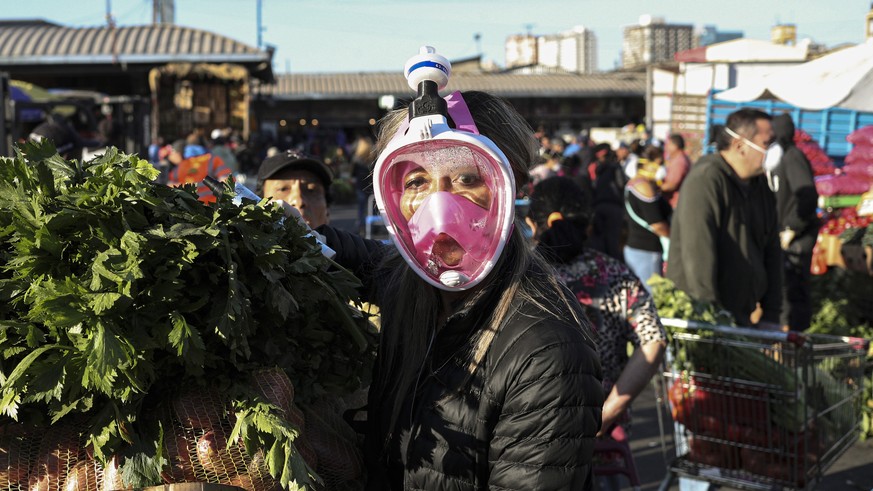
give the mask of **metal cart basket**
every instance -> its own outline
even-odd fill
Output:
[[[868,341],[859,338],[765,331],[712,325],[672,319],[661,319],[669,331],[668,368],[663,377],[664,401],[673,418],[676,455],[661,489],[666,489],[675,476],[686,476],[739,489],[760,490],[813,489],[823,473],[859,438],[864,378],[863,374]]]

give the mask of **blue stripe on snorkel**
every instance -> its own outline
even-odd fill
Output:
[[[413,65],[407,70],[406,75],[407,76],[411,73],[417,69],[427,67],[435,68],[440,70],[447,75],[449,74],[449,70],[445,65],[430,60],[426,60],[420,62]]]

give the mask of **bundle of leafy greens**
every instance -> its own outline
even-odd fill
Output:
[[[647,282],[652,288],[652,295],[660,318],[669,318],[731,326],[735,324],[732,315],[727,311],[712,303],[698,300],[691,297],[686,293],[675,286],[671,280],[654,274]]]
[[[25,144],[13,158],[0,158],[0,412],[3,418],[41,427],[73,421],[86,421],[87,443],[101,462],[120,455],[125,483],[134,487],[158,484],[166,456],[162,455],[164,428],[155,415],[181,387],[208,386],[230,397],[235,414],[235,433],[250,452],[263,448],[269,470],[287,489],[306,485],[316,478],[293,446],[299,430],[251,386],[247,375],[260,367],[282,367],[293,382],[298,403],[328,393],[348,393],[366,384],[375,341],[366,321],[348,302],[356,296],[357,279],[322,256],[317,245],[293,219],[280,223],[281,211],[272,205],[244,200],[242,206],[233,205],[231,188],[212,206],[199,202],[193,187],[173,188],[154,183],[158,171],[144,160],[109,149],[104,156],[86,163],[61,159],[50,144]]]

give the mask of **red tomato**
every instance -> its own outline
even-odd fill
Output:
[[[691,431],[698,434],[719,438],[723,438],[725,435],[725,431],[723,420],[717,417],[704,414],[703,413],[691,419],[695,420],[688,425]]]

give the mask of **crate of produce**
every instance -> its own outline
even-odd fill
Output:
[[[818,208],[828,210],[826,209],[856,207],[861,200],[861,195],[834,195],[832,196],[819,196],[817,204]]]

